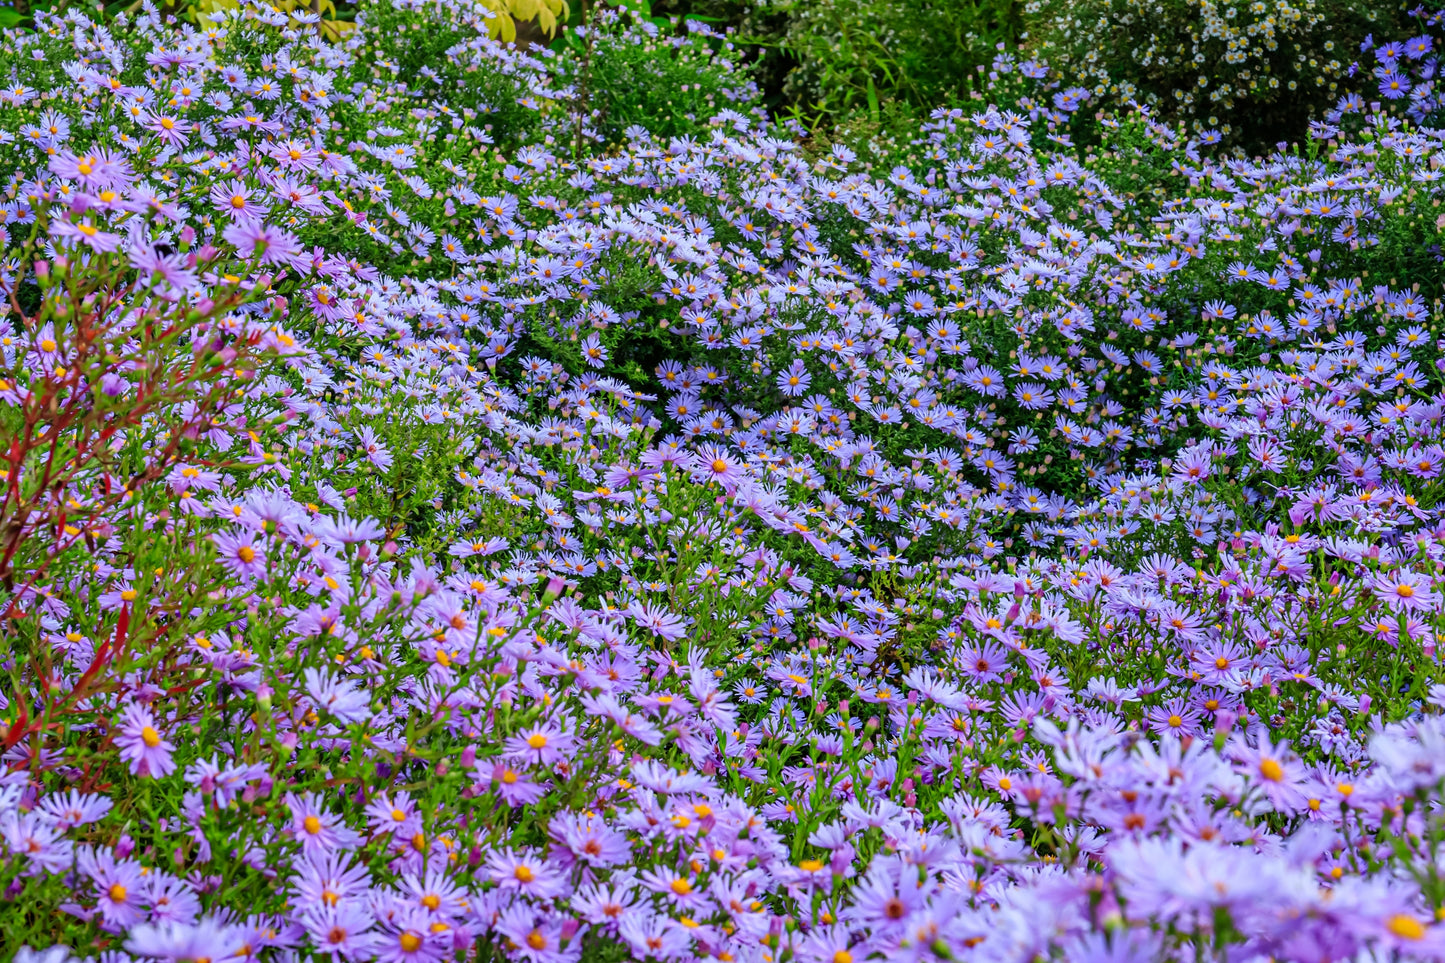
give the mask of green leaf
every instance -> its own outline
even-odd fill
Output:
[[[21,14],[12,8],[0,8],[0,29],[9,29],[18,25],[23,19]]]

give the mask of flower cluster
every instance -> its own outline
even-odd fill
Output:
[[[1396,37],[1408,21],[1400,4],[1318,0],[1095,0],[1080,4],[1056,5],[1036,1],[1029,5],[1043,49],[1063,76],[1090,88],[1096,95],[1145,102],[1187,123],[1194,132],[1214,130],[1257,151],[1301,130],[1310,115],[1330,106],[1339,96],[1359,90],[1356,45],[1373,33]]]
[[[562,57],[496,44],[481,6],[377,0],[336,40],[264,5],[245,4],[201,30],[144,6],[135,18],[48,17],[0,42],[0,156],[8,172],[0,212],[0,409],[5,420],[0,580],[7,686],[0,693],[0,944],[26,961],[275,960],[759,961],[1445,958],[1445,628],[1445,398],[1436,261],[1444,131],[1353,104],[1296,151],[1240,162],[1140,110],[1098,118],[1090,150],[1069,141],[1091,92],[1052,83],[1042,63],[995,62],[998,103],[936,111],[898,167],[871,168],[843,145],[817,154],[749,110],[746,86],[689,134],[629,127],[612,147]]]

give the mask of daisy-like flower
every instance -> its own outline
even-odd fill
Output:
[[[570,888],[566,875],[560,868],[539,855],[524,851],[515,853],[499,850],[489,856],[486,863],[486,870],[490,879],[504,890],[511,890],[539,900],[551,899],[566,894]]]
[[[86,247],[98,253],[109,253],[120,249],[123,242],[122,236],[102,230],[94,224],[87,221],[76,222],[60,219],[52,222],[50,229],[53,237]]]
[[[111,171],[104,157],[94,154],[78,156],[68,151],[60,151],[49,158],[49,168],[56,176],[78,182],[88,191],[96,191],[109,187]]]
[[[692,913],[707,906],[711,901],[704,891],[699,889],[694,878],[688,874],[664,869],[648,869],[640,875],[639,880],[644,887],[662,895],[677,910]]]
[[[407,907],[387,921],[385,929],[375,935],[375,958],[383,963],[438,963],[449,955],[450,943],[446,929],[433,927],[434,921],[423,908]]]
[[[211,537],[216,549],[218,558],[223,567],[244,584],[251,584],[266,573],[266,559],[263,548],[255,544],[253,533],[248,532],[239,536],[226,533],[216,533]]]
[[[1236,742],[1237,771],[1259,786],[1276,810],[1290,814],[1299,810],[1307,802],[1304,787],[1306,775],[1298,759],[1289,750],[1289,744],[1285,740],[1273,745],[1266,736],[1261,736],[1257,747],[1251,747],[1241,742]]]
[[[512,757],[523,760],[530,764],[549,766],[568,758],[576,745],[575,737],[555,723],[544,722],[527,729],[507,740],[506,751]]]
[[[377,920],[364,902],[349,901],[332,905],[325,902],[312,906],[300,915],[299,922],[304,927],[310,943],[316,953],[331,956],[333,960],[360,960],[371,959],[379,947],[380,937],[373,929]]]
[[[118,859],[107,849],[82,849],[78,854],[77,865],[81,872],[90,879],[98,894],[97,907],[106,925],[116,931],[128,929],[142,920],[142,901],[145,890],[145,880],[140,863],[127,859]]]
[[[107,796],[97,793],[84,794],[72,789],[61,793],[52,793],[41,800],[38,809],[55,821],[57,828],[64,830],[94,822],[104,817],[112,808],[112,802]]]
[[[265,264],[289,264],[300,255],[302,248],[296,237],[286,230],[254,220],[243,220],[231,224],[222,231],[222,239],[232,245],[245,257],[258,257]]]
[[[177,117],[167,114],[154,112],[147,115],[143,123],[144,127],[156,134],[158,139],[168,147],[181,148],[185,146],[189,139],[187,135],[191,127],[189,123]]]
[[[567,852],[571,858],[591,866],[602,867],[625,864],[631,859],[631,851],[626,835],[609,827],[601,818],[589,818],[570,813],[558,813],[549,824],[549,833]]]
[[[741,465],[722,447],[713,445],[704,445],[698,451],[695,462],[696,470],[694,474],[701,481],[716,481],[723,485],[725,491],[730,491],[738,486],[746,477]]]
[[[368,426],[364,426],[357,431],[357,442],[360,449],[368,461],[381,471],[387,471],[393,463],[393,457],[391,452],[376,436],[374,430]]]
[[[217,212],[232,221],[263,218],[269,211],[269,207],[264,198],[258,197],[242,181],[233,179],[227,182],[216,184],[210,188],[209,197]]]
[[[628,606],[627,612],[639,626],[649,631],[654,635],[669,641],[680,640],[686,633],[686,623],[682,618],[667,611],[664,607],[647,602],[635,601]]]
[[[41,871],[58,874],[64,871],[73,864],[73,845],[50,814],[38,811],[29,813],[12,813],[0,818],[0,843],[11,856],[21,857],[31,871]]]
[[[513,763],[497,762],[490,766],[489,774],[478,781],[483,786],[496,792],[500,798],[510,806],[515,807],[534,804],[547,793],[548,783],[539,783],[529,779],[521,766]]]
[[[1432,609],[1440,599],[1439,593],[1435,591],[1429,577],[1404,569],[1397,569],[1377,577],[1371,587],[1375,596],[1396,612],[1427,610]]]
[[[513,906],[503,912],[496,929],[510,944],[515,958],[531,963],[571,963],[580,958],[582,945],[580,938],[587,928],[577,926],[576,921],[544,916],[525,904]]]
[[[354,849],[360,841],[360,836],[345,825],[341,818],[327,813],[320,807],[313,794],[308,792],[303,794],[287,793],[284,800],[291,813],[292,818],[290,828],[292,836],[300,842],[304,853],[313,857],[333,851]]]
[[[309,666],[305,671],[306,689],[318,709],[347,724],[364,722],[371,717],[369,696],[353,681],[336,679],[328,673]]]
[[[173,299],[198,290],[201,285],[197,274],[184,257],[176,253],[164,254],[151,244],[133,245],[128,255],[131,265],[148,277],[149,282],[154,285],[163,295]]]
[[[197,920],[183,921],[176,920],[158,923],[148,923],[129,929],[124,949],[137,957],[171,961],[213,959],[222,956],[215,951],[219,947],[230,947],[244,944],[246,932],[244,927],[229,923],[223,923],[208,916]]]
[[[129,703],[122,712],[116,743],[120,748],[121,758],[127,762],[133,774],[153,778],[160,778],[173,772],[176,767],[172,757],[175,747],[163,738],[157,727],[156,720],[150,709],[138,703]]]

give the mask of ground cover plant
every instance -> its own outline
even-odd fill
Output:
[[[1407,84],[1409,97],[1337,100],[1298,144],[1251,161],[1141,105],[1103,108],[1040,61],[1000,53],[970,107],[948,107],[868,155],[770,123],[724,35],[604,11],[558,48],[505,46],[490,5],[373,0],[340,32],[309,11],[243,3],[196,21],[155,9],[45,14],[0,40],[2,498],[0,502],[0,947],[22,961],[445,960],[1377,960],[1445,958],[1445,677],[1438,648],[1445,594],[1445,367],[1437,15],[1362,54],[1382,90]],[[628,111],[660,99],[672,127],[651,129]]]

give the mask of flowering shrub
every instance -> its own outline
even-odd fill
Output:
[[[340,40],[253,5],[202,30],[149,9],[102,25],[75,12],[4,37],[1,388],[4,450],[0,824],[4,949],[22,959],[655,960],[1442,958],[1445,954],[1445,682],[1437,642],[1445,580],[1441,340],[1438,264],[1441,130],[1347,103],[1298,150],[1240,162],[1138,110],[1089,123],[1086,91],[1050,83],[1043,64],[997,59],[992,103],[937,112],[891,170],[865,166],[842,144],[810,158],[793,138],[734,107],[675,137],[631,127],[611,150],[553,57],[498,46],[475,8],[398,0],[368,6]]]
[[[1408,22],[1404,4],[1354,0],[1093,0],[1083,3],[1053,4],[1035,1],[1029,5],[1034,46],[1067,81],[1085,86],[1097,96],[1136,99],[1186,123],[1195,134],[1217,129],[1226,139],[1258,152],[1302,133],[1305,122],[1364,85],[1356,82],[1358,45],[1372,35],[1401,36]]]
[[[785,80],[784,92],[809,120],[838,121],[859,113],[877,116],[881,107],[895,101],[909,105],[921,115],[939,104],[955,101],[969,92],[977,67],[990,61],[995,43],[1015,40],[1019,25],[1018,5],[1010,0],[953,0],[927,3],[916,0],[870,0],[866,2],[817,1],[806,3],[756,4],[763,12],[778,8],[787,14],[776,41],[793,62]]]

